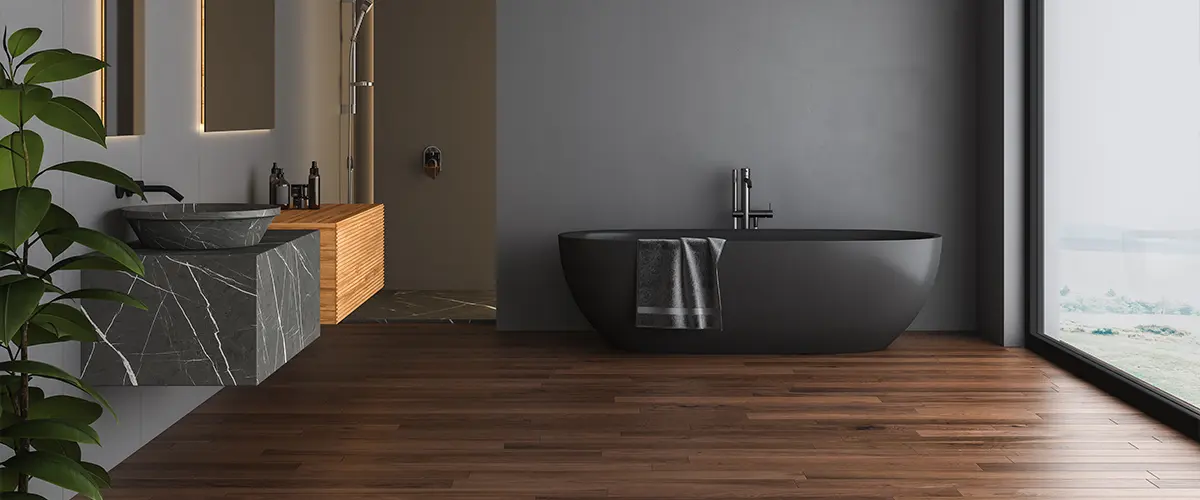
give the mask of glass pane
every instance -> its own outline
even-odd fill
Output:
[[[1200,2],[1193,0],[1046,0],[1044,57],[1045,315],[1044,334],[1067,343],[1194,406],[1200,406]]]

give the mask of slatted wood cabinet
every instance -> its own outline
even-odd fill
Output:
[[[383,288],[384,280],[384,206],[380,204],[327,204],[316,210],[285,210],[270,224],[270,229],[289,230],[318,230],[320,234],[320,323],[325,324],[337,324],[374,294]]]

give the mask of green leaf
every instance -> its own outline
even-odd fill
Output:
[[[29,374],[35,376],[57,380],[66,383],[83,391],[105,407],[110,412],[114,411],[106,400],[92,388],[77,378],[62,370],[50,364],[29,360],[13,360],[15,361],[0,362],[0,371]]]
[[[93,475],[97,481],[97,484],[102,488],[111,488],[111,478],[107,471],[102,467],[96,464],[87,462],[81,462],[81,465]]]
[[[30,321],[35,324],[55,333],[60,337],[65,337],[82,342],[96,342],[100,341],[99,333],[88,317],[80,310],[68,305],[60,303],[49,303],[42,306]]]
[[[65,228],[78,228],[78,223],[72,214],[56,204],[52,204],[36,230],[41,237],[41,243],[55,259],[73,245],[72,240],[46,234],[56,229]]]
[[[0,375],[0,387],[7,391],[9,393],[16,393],[22,385],[22,379],[20,376],[12,375]]]
[[[10,254],[6,253],[0,253],[0,267],[6,266],[17,262],[15,257]]]
[[[0,143],[0,151],[7,151],[14,154],[23,159],[24,155],[20,152],[15,150],[8,146]]]
[[[18,186],[29,186],[41,165],[44,151],[44,142],[40,135],[30,130],[20,131],[0,139],[0,145],[10,150],[6,152],[0,152],[0,190]],[[27,148],[30,161],[26,162],[22,153]]]
[[[94,500],[101,500],[102,497],[95,477],[79,463],[67,457],[50,452],[36,451],[14,456],[3,463],[6,468],[10,468],[83,495]]]
[[[22,126],[35,116],[53,97],[53,93],[49,88],[33,85],[31,86],[17,86],[0,89],[0,115],[17,127]]]
[[[30,405],[29,419],[55,419],[89,425],[95,422],[102,416],[103,410],[101,406],[91,401],[71,396],[60,395],[42,399]]]
[[[56,54],[71,54],[69,50],[61,48],[56,48],[54,49],[47,49],[35,52],[30,54],[20,61],[16,66],[16,69],[28,64],[35,64],[49,57],[52,57]]]
[[[46,233],[69,239],[69,240],[86,246],[111,258],[119,263],[131,272],[140,276],[144,274],[144,267],[139,257],[123,242],[104,233],[86,228],[63,228]],[[4,205],[0,203],[0,211]],[[4,219],[0,219],[1,224]]]
[[[44,283],[38,278],[25,278],[20,280],[2,285],[0,287],[0,338],[5,344],[10,343],[13,337],[22,327],[37,307],[44,292]]]
[[[42,278],[46,288],[46,293],[53,293],[62,294],[67,292],[59,287],[53,284],[50,279],[48,275],[46,277]]]
[[[29,402],[31,403],[38,402],[38,400],[46,399],[46,391],[42,391],[42,387],[33,386],[29,386]],[[12,375],[12,378],[17,379],[17,383],[16,385],[19,391],[20,383],[20,376]]]
[[[81,449],[78,443],[69,441],[35,439],[30,442],[36,450],[56,453],[81,462]]]
[[[147,307],[139,300],[123,292],[105,289],[80,289],[60,295],[52,301],[58,301],[72,299],[84,299],[99,300],[117,302],[146,311]]]
[[[42,33],[41,29],[31,27],[18,30],[8,37],[7,45],[10,55],[14,58],[18,57],[25,52],[37,42]]]
[[[36,266],[26,264],[26,268],[28,271],[28,277],[35,277],[44,271]],[[5,278],[10,278],[3,283],[6,283],[25,277],[25,274],[15,274],[13,275],[6,275]],[[20,268],[19,263],[13,263],[6,268],[13,270],[19,270]],[[44,280],[48,283],[53,280]]]
[[[117,169],[96,162],[84,161],[72,161],[63,163],[48,168],[42,172],[57,171],[67,172],[108,183],[125,189],[139,195],[145,201],[146,199],[141,187],[131,177]]]
[[[0,469],[0,492],[10,492],[16,490],[18,487],[19,475],[15,470],[5,469]],[[18,498],[19,497],[5,496],[10,493],[0,493],[0,499]]]
[[[96,143],[106,147],[106,131],[104,125],[99,116],[90,106],[76,99],[63,96],[59,96],[51,99],[37,115],[38,118],[48,125],[68,133]]]
[[[37,324],[30,324],[28,333],[29,341],[29,345],[33,346],[63,342],[69,341],[69,338],[62,338],[53,332]]]
[[[49,209],[51,202],[51,192],[44,189],[28,187],[17,187],[0,191],[0,214],[5,214],[0,219],[0,243],[9,248],[16,248],[27,240],[34,232]]]
[[[47,276],[59,271],[72,270],[102,270],[135,272],[135,270],[127,267],[115,260],[109,257],[101,255],[90,254],[67,258],[59,261],[46,270]]]
[[[99,444],[99,436],[95,431],[86,425],[65,421],[41,419],[37,420],[28,420],[0,429],[0,433],[7,437],[31,439],[41,439],[60,440],[86,444]]]
[[[89,55],[67,52],[63,52],[49,54],[39,59],[27,72],[24,78],[24,83],[29,84],[47,83],[74,79],[100,70],[108,66],[105,62]]]

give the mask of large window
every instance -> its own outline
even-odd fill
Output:
[[[1034,257],[1040,272],[1040,324],[1034,324],[1034,333],[1087,357],[1187,411],[1200,413],[1200,314],[1200,0],[1044,0],[1033,4],[1040,12],[1040,82],[1034,81],[1040,102],[1040,148],[1035,151],[1039,179],[1040,247]]]

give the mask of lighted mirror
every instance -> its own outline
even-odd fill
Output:
[[[103,72],[103,98],[102,115],[108,136],[142,135],[144,131],[144,0],[101,0],[103,24],[102,58],[109,66]]]
[[[201,118],[204,130],[209,132],[270,129],[274,127],[275,103],[275,0],[202,0],[203,52],[201,72],[202,78],[202,103]]]

